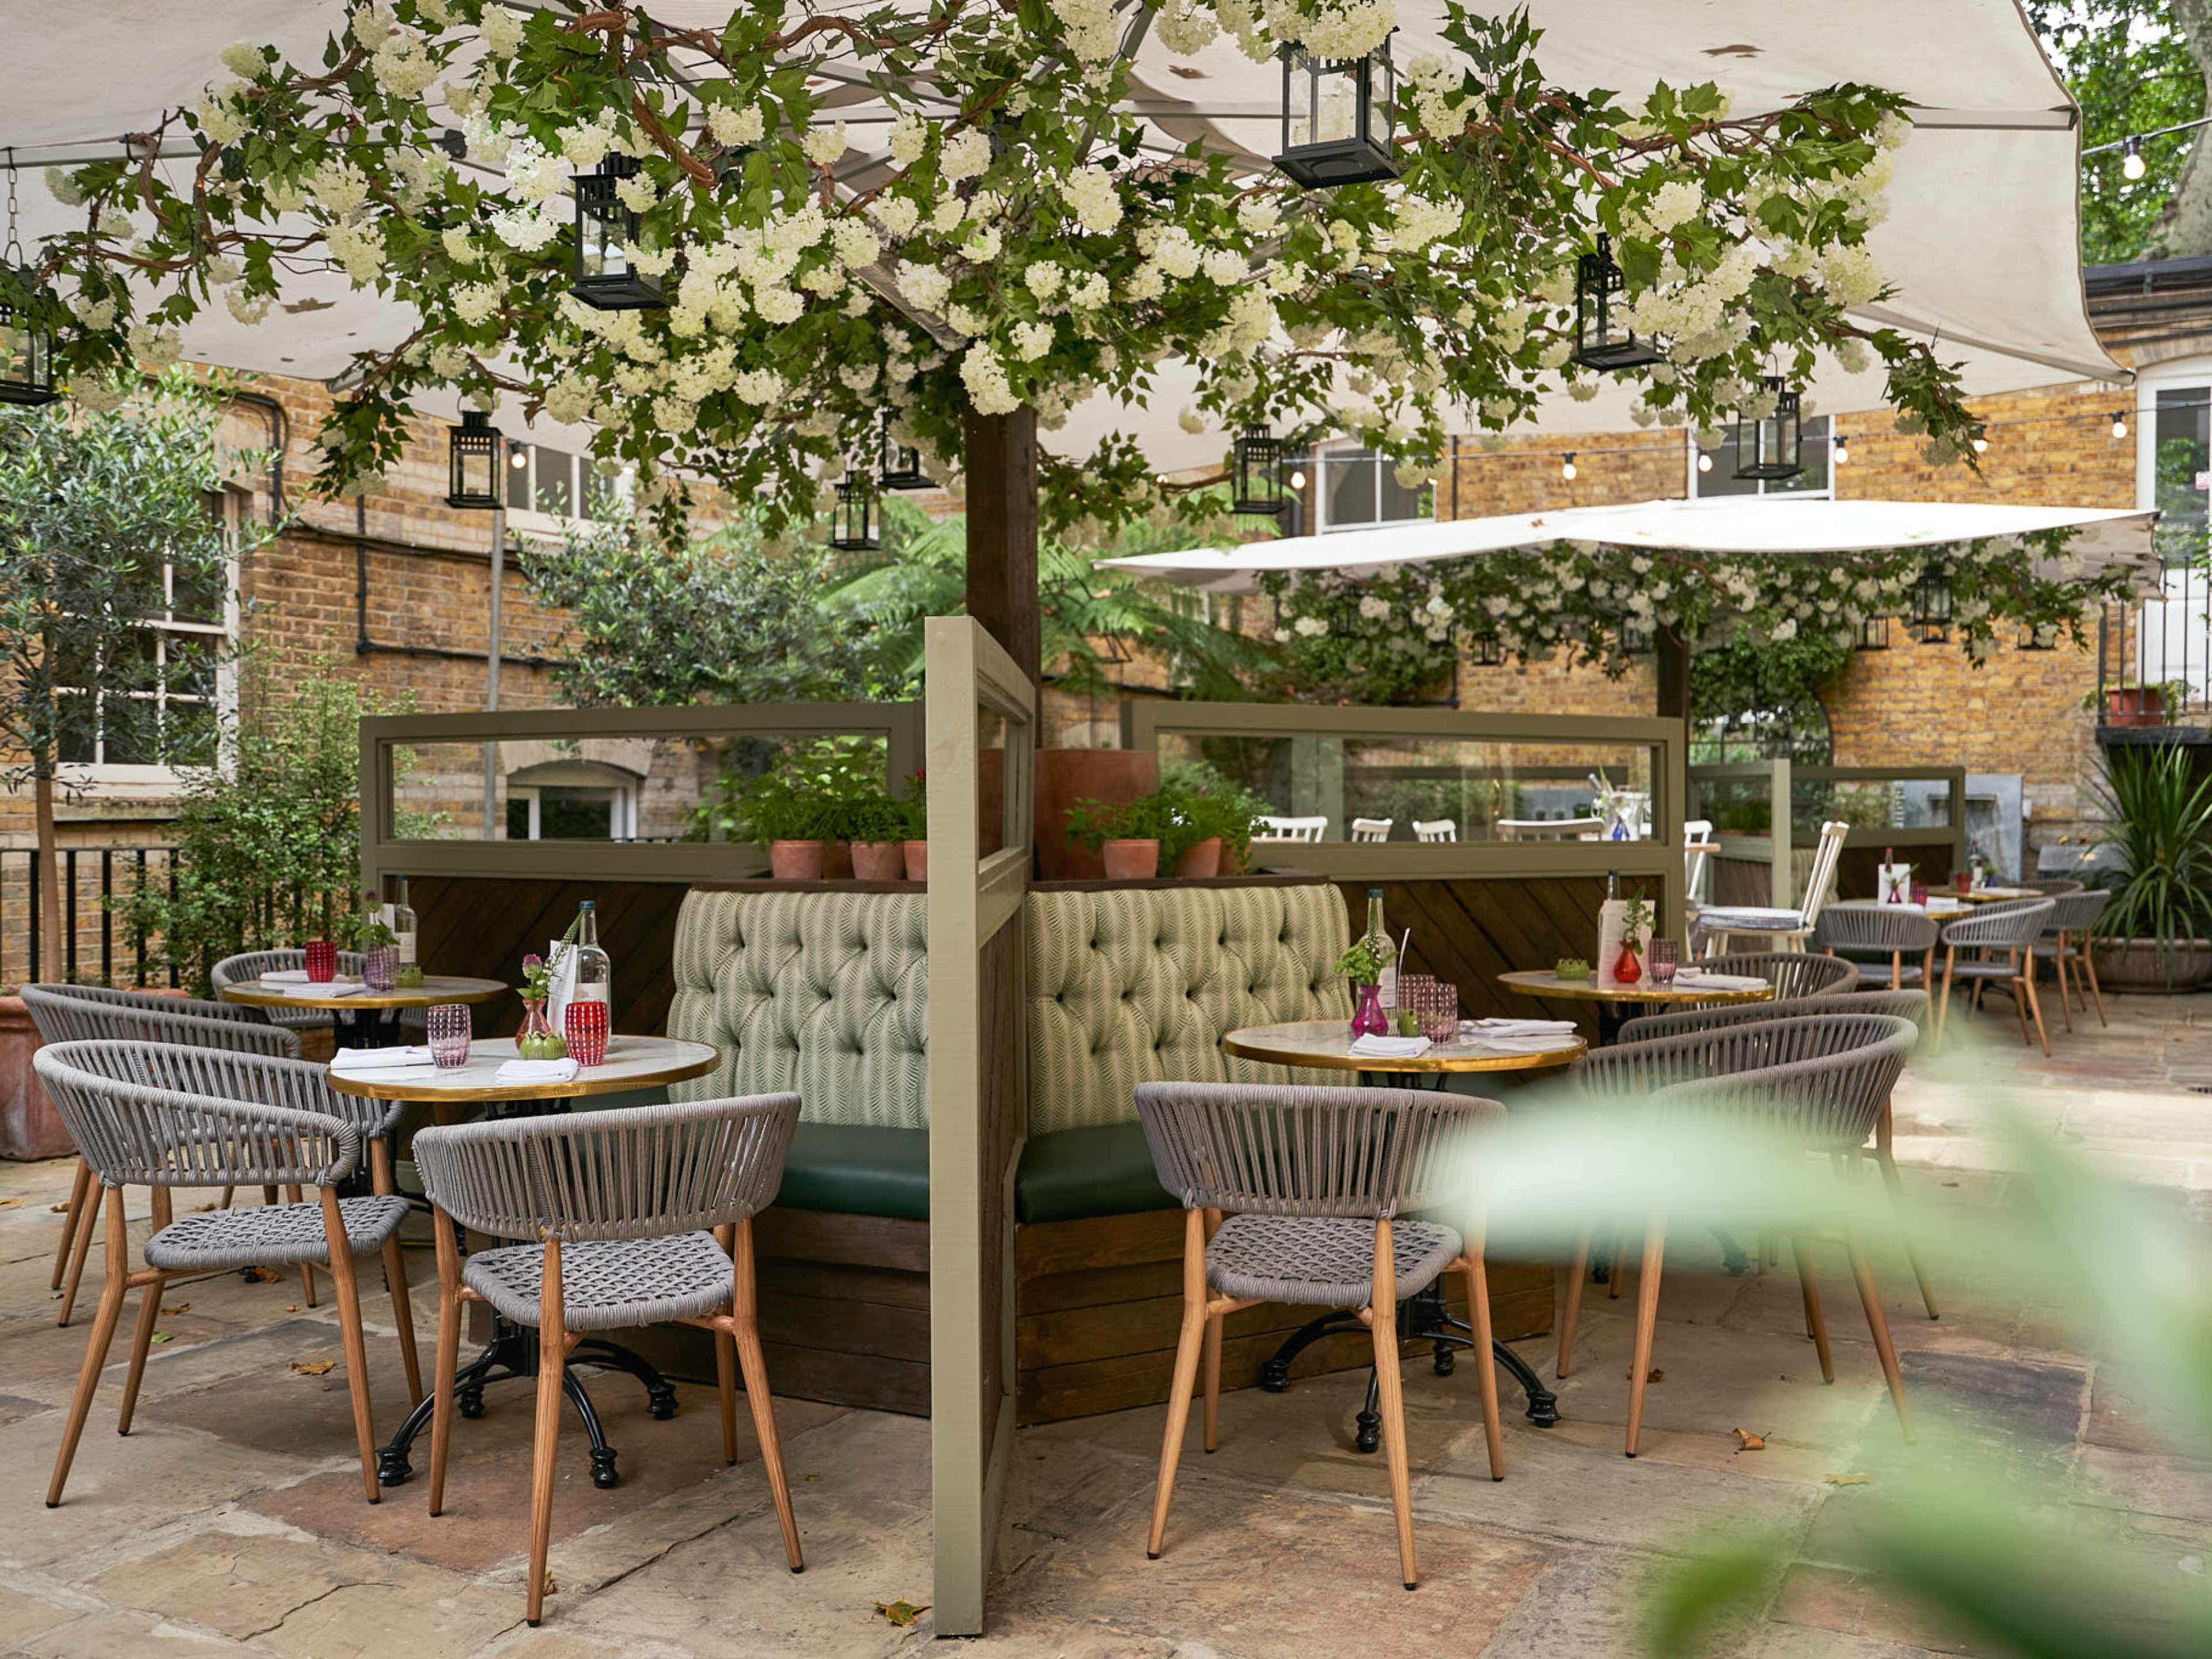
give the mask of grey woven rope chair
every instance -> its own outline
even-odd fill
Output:
[[[1732,1024],[1694,1033],[1590,1051],[1576,1065],[1573,1079],[1583,1094],[1663,1117],[1680,1111],[1709,1121],[1726,1112],[1802,1140],[1806,1152],[1856,1160],[1920,1033],[1911,1018],[1857,1012],[1856,999],[1834,1014]],[[1638,1279],[1626,1453],[1636,1456],[1654,1337],[1666,1231],[1664,1216],[1655,1214],[1647,1227]],[[1909,1441],[1914,1431],[1877,1285],[1862,1242],[1847,1230],[1845,1249],[1901,1428]],[[1808,1252],[1809,1235],[1797,1234],[1792,1243],[1809,1334],[1814,1341],[1824,1381],[1833,1382],[1834,1371]],[[1567,1376],[1588,1249],[1585,1231],[1569,1274],[1557,1371]]]
[[[1948,1030],[1948,1013],[1954,979],[1974,981],[1976,1006],[1984,988],[1994,985],[2008,992],[2014,1000],[2023,1042],[2038,1041],[2047,1055],[2051,1049],[2035,985],[2034,945],[2055,912],[2057,901],[2046,898],[1986,905],[1976,915],[1943,925],[1942,938],[1944,951],[1941,997],[1936,1012],[1935,1033],[1939,1043]],[[2028,1023],[2032,1016],[2035,1033],[2031,1039]],[[1976,953],[1962,959],[1962,950]]]
[[[2081,892],[2086,889],[2086,882],[2070,878],[2040,878],[2035,881],[2021,884],[2024,890],[2043,896],[2055,898]]]
[[[1638,1042],[1735,1025],[1797,1017],[1846,1013],[1895,1016],[1911,1020],[1923,1038],[1930,1021],[1931,1000],[1926,990],[1862,992],[1844,1002],[1826,997],[1781,1002],[1724,1005],[1683,1013],[1648,1016],[1625,1024],[1619,1039],[1621,1043]],[[1872,1154],[1893,1203],[1899,1209],[1906,1253],[1929,1319],[1940,1319],[1940,1311],[1929,1275],[1902,1218],[1905,1206],[1901,1177],[1894,1160],[1893,1101],[1885,1097],[1875,1127]]]
[[[2108,890],[2085,890],[2054,896],[2055,908],[2033,949],[2037,959],[2052,962],[2059,992],[2059,1002],[2065,1029],[2071,1032],[2071,999],[2079,999],[2085,1015],[2090,1005],[2083,991],[2084,981],[2095,999],[2095,1008],[2100,1025],[2108,1024],[2094,962],[2094,930],[2097,921],[2114,895]]]
[[[367,1361],[356,1279],[356,1259],[381,1254],[411,1396],[420,1398],[419,1370],[398,1235],[408,1201],[392,1192],[389,1158],[375,1156],[373,1194],[341,1198],[337,1185],[356,1170],[364,1139],[380,1149],[398,1106],[349,1098],[330,1088],[323,1067],[301,1061],[162,1043],[91,1041],[42,1047],[33,1057],[37,1073],[96,1175],[105,1196],[106,1278],[46,1502],[58,1504],[128,1291],[143,1288],[118,1429],[128,1434],[165,1284],[175,1277],[275,1262],[328,1265],[333,1279],[364,1494],[374,1504],[379,1494]],[[315,1201],[171,1215],[170,1188],[264,1182],[317,1188]],[[142,1250],[144,1268],[131,1271],[121,1188],[141,1184],[153,1188],[153,1228]]]
[[[77,984],[41,983],[24,986],[22,998],[44,1043],[99,1040],[156,1042],[297,1059],[301,1049],[296,1037],[259,1019],[257,1011],[241,1006]],[[70,1322],[94,1230],[80,1221],[93,1212],[87,1204],[94,1188],[91,1165],[80,1155],[54,1261],[51,1288],[64,1291],[57,1323],[64,1328]],[[309,1306],[315,1303],[311,1279],[305,1285]],[[276,1202],[276,1190],[264,1187],[264,1201]],[[227,1188],[219,1202],[227,1208],[232,1195]]]
[[[1158,1559],[1192,1400],[1203,1360],[1205,1449],[1217,1445],[1222,1322],[1231,1313],[1267,1301],[1357,1310],[1370,1327],[1403,1582],[1409,1590],[1418,1583],[1397,1336],[1397,1304],[1454,1270],[1468,1275],[1485,1427],[1493,1479],[1504,1478],[1503,1449],[1479,1219],[1466,1234],[1438,1223],[1400,1218],[1445,1200],[1454,1159],[1466,1152],[1465,1133],[1504,1115],[1496,1101],[1405,1090],[1158,1082],[1137,1085],[1134,1096],[1160,1183],[1186,1207],[1183,1310],[1147,1553]]]
[[[1801,951],[1732,953],[1705,958],[1692,965],[1715,974],[1765,978],[1775,988],[1776,999],[1847,994],[1857,988],[1856,969],[1833,957]]]
[[[1910,984],[1927,985],[1931,979],[1935,949],[1940,934],[1939,924],[1918,909],[1899,906],[1830,906],[1824,908],[1815,928],[1814,945],[1826,953],[1853,962],[1858,985],[1879,985],[1894,992]]]
[[[264,973],[274,970],[298,970],[305,969],[306,951],[297,949],[277,949],[242,953],[221,959],[210,970],[210,979],[218,994],[226,987],[258,980]],[[264,1009],[270,1022],[296,1030],[331,1026],[333,1018],[328,1010]],[[364,955],[357,951],[337,952],[337,972],[357,976],[363,971]]]
[[[428,1513],[441,1514],[463,1310],[476,1301],[540,1334],[526,1618],[534,1627],[542,1616],[558,1431],[572,1354],[596,1332],[672,1321],[714,1333],[726,1462],[738,1460],[732,1359],[743,1373],[746,1397],[793,1572],[804,1565],[758,1333],[751,1217],[775,1200],[799,1110],[799,1097],[784,1093],[422,1129],[413,1139],[413,1155],[434,1206],[441,1291]],[[539,1242],[459,1255],[453,1223],[487,1235]]]

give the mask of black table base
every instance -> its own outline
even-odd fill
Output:
[[[1457,1351],[1477,1346],[1471,1324],[1450,1316],[1439,1281],[1397,1306],[1398,1334],[1401,1341],[1431,1341],[1435,1374],[1444,1376],[1454,1373]],[[1327,1336],[1352,1330],[1365,1334],[1369,1328],[1352,1310],[1339,1309],[1314,1320],[1292,1334],[1261,1368],[1259,1385],[1268,1392],[1283,1393],[1290,1387],[1289,1366],[1301,1351]],[[1559,1420],[1556,1398],[1524,1360],[1503,1343],[1492,1342],[1492,1360],[1521,1387],[1527,1400],[1526,1416],[1537,1427],[1551,1427]],[[1356,1419],[1356,1447],[1362,1453],[1371,1453],[1379,1449],[1378,1385],[1370,1367],[1365,1405]]]

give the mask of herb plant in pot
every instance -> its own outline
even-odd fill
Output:
[[[1173,805],[1163,793],[1157,792],[1130,801],[1116,803],[1088,798],[1071,803],[1067,813],[1069,841],[1101,854],[1107,880],[1150,879],[1158,875],[1163,843],[1178,833]]]
[[[905,846],[913,816],[907,804],[893,797],[884,787],[872,784],[856,790],[835,805],[830,833],[850,844],[854,876],[863,881],[896,882],[906,877]]]
[[[822,792],[812,779],[794,776],[791,770],[779,765],[750,781],[742,792],[742,819],[748,835],[769,854],[771,878],[780,880],[817,881],[823,879],[836,799]]]
[[[1363,937],[1341,953],[1334,964],[1334,971],[1350,981],[1354,993],[1354,1012],[1349,1027],[1352,1040],[1366,1035],[1389,1035],[1390,1023],[1380,1000],[1380,977],[1387,963],[1386,947],[1374,938]]]
[[[1176,831],[1167,852],[1173,875],[1188,879],[1242,872],[1248,864],[1255,821],[1268,810],[1268,802],[1204,762],[1184,763],[1168,769],[1159,793],[1171,804]]]
[[[2104,778],[2092,786],[2092,799],[2111,823],[2103,838],[2118,849],[2127,873],[2096,923],[2094,969],[2104,989],[2158,992],[2194,988],[2212,981],[2212,778],[2197,781],[2190,750],[2175,745],[2143,753],[2114,752]]]

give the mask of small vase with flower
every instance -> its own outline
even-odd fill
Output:
[[[521,991],[526,1010],[525,1022],[515,1041],[518,1057],[526,1060],[556,1060],[567,1057],[568,1050],[564,1036],[552,1029],[544,1012],[557,969],[558,957],[551,965],[534,951],[523,957],[521,966],[524,981]]]

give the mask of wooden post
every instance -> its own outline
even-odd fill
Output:
[[[1038,584],[1036,413],[1026,406],[1006,416],[967,415],[965,428],[967,498],[967,611],[1009,654],[1032,685],[1041,674],[1041,626]]]

